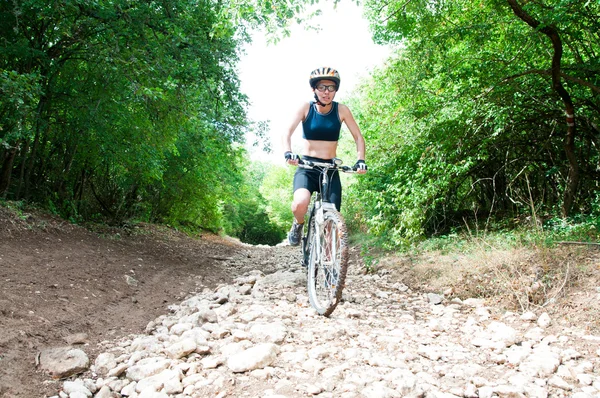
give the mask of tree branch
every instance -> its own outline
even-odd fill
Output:
[[[390,20],[391,18],[395,16],[400,12],[406,9],[409,3],[410,4],[412,0],[408,0],[396,10],[389,15],[385,19],[384,18],[382,22],[386,22]],[[379,13],[381,13],[382,12],[384,7],[390,4],[388,2],[387,4],[381,7]]]
[[[551,65],[552,87],[558,94],[562,100],[565,107],[565,111],[567,130],[564,143],[565,154],[569,162],[569,179],[565,191],[562,212],[565,217],[569,214],[577,192],[579,181],[579,166],[577,157],[575,151],[575,136],[576,132],[575,121],[575,108],[571,96],[561,83],[561,61],[563,52],[563,48],[561,39],[557,29],[551,25],[543,25],[538,21],[522,9],[517,0],[507,0],[515,15],[532,27],[548,36],[552,44],[554,52],[553,52]]]
[[[576,77],[570,76],[562,72],[561,71],[560,76],[565,79],[579,84],[589,88],[595,92],[600,93],[600,88],[591,83],[584,80]],[[503,81],[511,80],[520,77],[531,74],[536,74],[552,76],[552,70],[535,69],[530,70],[526,71],[520,73],[509,76],[503,79]]]

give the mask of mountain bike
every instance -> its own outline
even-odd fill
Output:
[[[331,163],[326,163],[303,160],[299,161],[298,167],[321,170],[320,191],[315,193],[309,215],[308,226],[302,240],[303,266],[307,267],[307,288],[310,305],[321,315],[328,316],[333,312],[341,299],[347,273],[348,257],[347,231],[344,219],[330,199],[329,190],[330,174],[341,171],[349,173],[357,172],[354,168],[342,165],[341,159],[334,158]]]

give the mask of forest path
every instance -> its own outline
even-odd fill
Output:
[[[209,235],[193,240],[180,233],[140,225],[126,236],[118,236],[112,231],[91,231],[38,216],[16,218],[0,210],[0,276],[2,283],[0,306],[0,397],[103,397],[308,397],[394,397],[398,396],[461,397],[525,396],[536,397],[600,397],[600,338],[541,313],[516,314],[490,307],[481,299],[459,299],[414,291],[402,282],[402,276],[383,267],[375,274],[365,275],[354,251],[344,299],[329,319],[317,316],[307,302],[304,272],[299,265],[299,248],[251,246]],[[75,379],[55,380],[35,365],[39,351],[68,344],[87,353],[92,368]]]

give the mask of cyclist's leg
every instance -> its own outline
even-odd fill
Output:
[[[302,224],[303,222],[309,206],[312,193],[318,190],[319,174],[314,170],[298,168],[294,176],[294,180],[293,184],[294,194],[293,201],[291,207],[296,222]]]
[[[335,171],[335,172],[330,173],[330,201],[335,204],[337,210],[340,211],[341,207],[342,191],[341,181],[339,176],[339,172]],[[325,254],[326,261],[331,257],[332,253],[330,252],[333,245],[331,241],[332,232],[331,229],[331,224],[327,224],[324,232],[326,236],[327,241],[327,251]]]
[[[294,191],[293,200],[291,207],[292,212],[294,216],[296,222],[300,224],[304,223],[305,216],[307,212],[311,197],[311,193],[308,189],[304,188],[299,188]]]
[[[308,210],[312,193],[315,188],[315,184],[314,180],[308,172],[309,170],[298,168],[294,177],[294,195],[291,209],[294,216],[294,221],[288,235],[288,241],[290,245],[295,246],[301,244],[305,216]]]
[[[310,201],[311,192],[304,188],[299,188],[294,193],[294,198],[291,206],[294,217],[294,221],[288,235],[288,241],[290,245],[295,246],[300,244],[302,239],[304,224],[304,220]]]
[[[330,201],[335,204],[337,210],[340,211],[342,202],[342,187],[339,172],[335,171],[337,172],[330,174],[330,188],[329,186],[330,194]]]

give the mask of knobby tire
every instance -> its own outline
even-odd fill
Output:
[[[314,220],[311,220],[307,237],[308,267],[307,289],[310,304],[321,315],[328,316],[332,313],[341,300],[347,272],[348,262],[347,230],[342,216],[338,211],[326,210],[324,214],[324,233],[318,233]],[[317,244],[316,239],[322,239],[321,253],[317,253]],[[324,244],[329,240],[331,245]],[[330,238],[325,235],[329,234]]]

